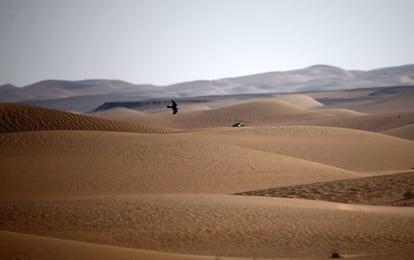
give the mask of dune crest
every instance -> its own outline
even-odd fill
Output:
[[[412,124],[406,125],[390,129],[380,132],[382,133],[393,136],[410,140],[414,141],[414,123]]]
[[[303,94],[286,94],[282,95],[276,95],[277,100],[281,100],[300,107],[306,109],[311,109],[320,108],[324,106],[323,104],[317,101],[313,98],[307,95]]]

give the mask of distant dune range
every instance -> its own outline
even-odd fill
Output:
[[[377,88],[395,86],[414,86],[414,65],[407,65],[395,67],[383,68],[367,71],[349,70],[327,65],[316,65],[302,69],[280,72],[268,72],[238,77],[209,80],[202,80],[179,83],[167,86],[156,86],[148,84],[134,84],[118,80],[108,80],[94,79],[77,81],[51,80],[42,81],[19,88],[9,84],[0,86],[0,102],[20,102],[64,111],[89,112],[107,102],[144,101],[155,99],[166,99],[173,98],[192,99],[199,96],[214,96],[268,93],[289,93],[340,90],[345,90],[365,88]]]
[[[162,260],[296,258],[327,259],[336,251],[342,256],[363,259],[410,259],[414,253],[414,171],[414,144],[413,140],[414,108],[406,99],[411,95],[410,89],[395,90],[353,90],[342,96],[339,92],[320,93],[274,94],[207,98],[207,102],[179,102],[179,112],[175,115],[158,101],[138,110],[118,106],[88,114],[71,113],[24,104],[0,103],[0,258],[11,259],[147,259]],[[373,91],[388,92],[381,97],[370,95]],[[247,126],[238,128],[229,127],[237,121]],[[345,99],[338,102],[338,95]]]

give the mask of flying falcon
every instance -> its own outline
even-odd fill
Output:
[[[169,105],[165,106],[168,108],[171,108],[173,110],[173,114],[176,114],[178,112],[178,108],[176,102],[173,100],[171,100],[172,104],[171,106]]]

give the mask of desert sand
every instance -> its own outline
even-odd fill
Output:
[[[376,113],[340,107],[325,107],[310,96],[301,94],[217,104],[212,107],[182,107],[174,117],[170,111],[151,112],[116,109],[86,115],[76,114],[20,104],[0,104],[0,258],[11,259],[266,259],[327,259],[335,252],[346,258],[369,259],[411,259],[414,255],[414,144],[412,136],[414,109],[408,111],[406,102],[401,112],[383,110],[392,100],[379,104]],[[246,123],[247,127],[231,128],[234,122]],[[369,111],[376,105],[370,104]]]

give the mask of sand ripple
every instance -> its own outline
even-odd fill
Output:
[[[238,195],[248,195],[272,197],[282,197],[295,198],[330,201],[348,203],[354,203],[372,205],[403,206],[414,206],[414,172],[410,172],[370,177],[334,181],[275,188],[238,193]]]
[[[6,133],[28,131],[51,130],[92,130],[103,131],[126,132],[149,133],[161,133],[174,132],[174,130],[166,128],[148,126],[137,124],[105,119],[100,119],[83,115],[55,110],[20,104],[16,104],[0,103],[0,133]]]
[[[0,229],[105,244],[187,254],[230,256],[293,257],[328,258],[333,248],[345,255],[374,255],[378,258],[387,258],[398,252],[399,256],[407,257],[414,252],[414,208],[400,208],[390,211],[388,207],[369,207],[343,210],[341,204],[289,199],[219,195],[166,195],[141,195],[79,198],[56,200],[4,203],[0,204]]]

